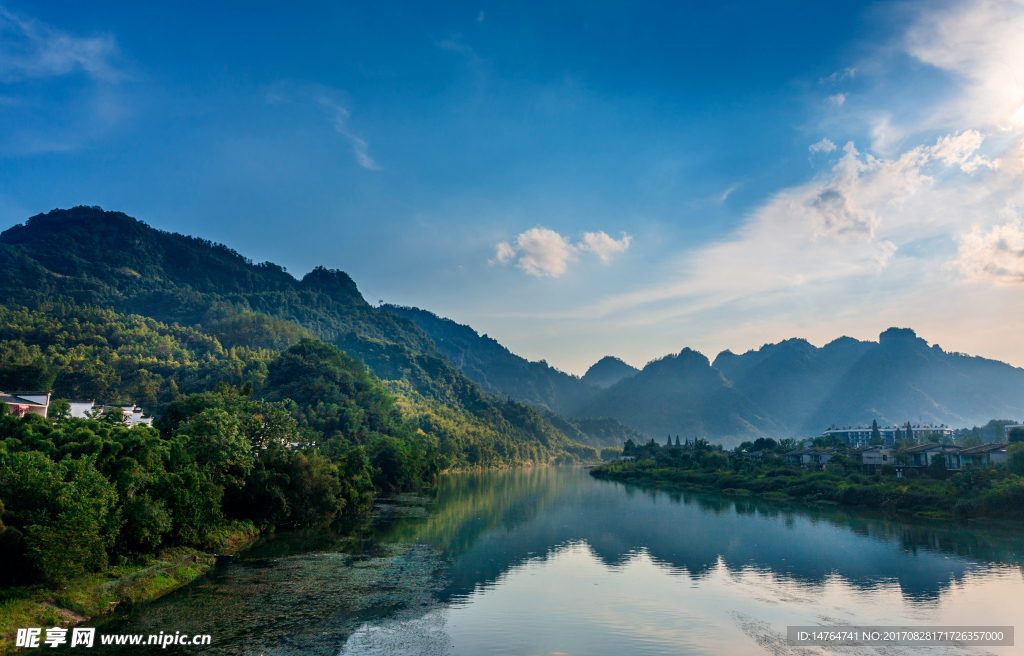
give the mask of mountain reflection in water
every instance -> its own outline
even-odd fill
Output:
[[[541,468],[446,477],[430,499],[399,498],[382,503],[375,519],[338,530],[279,534],[261,541],[229,566],[125,618],[103,625],[100,632],[151,633],[169,629],[213,633],[215,645],[208,653],[581,653],[798,653],[781,641],[787,624],[1014,624],[1024,616],[1015,606],[1023,591],[1024,531],[902,519],[830,508],[819,510],[741,498],[656,492],[593,479],[580,469]]]

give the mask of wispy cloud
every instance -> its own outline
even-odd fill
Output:
[[[719,204],[725,203],[731,194],[739,188],[742,184],[740,181],[731,185],[727,188],[718,196],[717,200]]]
[[[830,96],[826,98],[826,102],[838,107],[844,104],[849,94],[842,93],[838,93]]]
[[[360,166],[369,170],[378,171],[382,169],[369,154],[367,141],[350,130],[348,126],[348,121],[350,117],[350,111],[338,102],[326,97],[320,97],[319,102],[334,112],[334,127],[337,132],[347,138],[351,143],[353,155]]]
[[[595,254],[604,263],[609,263],[615,254],[622,253],[628,249],[632,237],[623,233],[621,238],[617,240],[612,238],[603,231],[584,233],[582,241],[574,244],[567,238],[548,228],[538,227],[526,231],[517,236],[514,246],[507,242],[500,242],[495,247],[495,258],[492,263],[506,264],[518,258],[516,266],[530,275],[541,277],[559,277],[567,271],[569,264],[576,261],[578,252],[589,252]]]
[[[856,68],[851,67],[840,70],[834,72],[828,76],[819,78],[819,84],[835,84],[835,83],[854,78],[857,72]]]
[[[93,78],[108,83],[117,83],[126,77],[124,70],[115,63],[120,53],[115,38],[110,35],[83,37],[70,35],[31,18],[16,14],[0,6],[0,82],[12,83],[24,80],[60,76],[79,71],[83,72]]]

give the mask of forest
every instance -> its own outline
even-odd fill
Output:
[[[231,532],[323,523],[366,510],[375,496],[427,488],[445,471],[595,459],[595,450],[572,442],[526,406],[468,390],[448,405],[414,390],[410,382],[380,380],[360,361],[289,322],[250,312],[216,324],[216,334],[105,309],[50,303],[35,309],[0,306],[0,389],[49,389],[55,397],[49,417],[14,418],[0,403],[0,560],[19,565],[4,569],[0,585],[58,584],[77,574],[145,560],[173,545],[215,550]],[[119,416],[69,418],[67,399],[96,399],[109,404],[138,403],[158,417],[153,427],[127,427]]]

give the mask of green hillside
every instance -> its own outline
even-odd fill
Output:
[[[329,342],[366,364],[378,379],[404,381],[409,392],[440,403],[456,413],[468,413],[509,440],[552,442],[539,452],[549,458],[564,457],[574,446],[529,408],[487,394],[440,353],[426,334],[410,320],[368,305],[344,272],[316,268],[298,281],[274,263],[255,264],[226,246],[191,237],[159,231],[124,214],[83,207],[40,214],[0,234],[0,297],[9,308],[20,306],[39,309],[97,307],[156,319],[166,331],[182,331],[178,326],[193,326],[194,339],[217,340],[196,353],[202,365],[187,364],[194,380],[178,381],[166,368],[156,371],[131,365],[118,358],[101,371],[86,371],[84,382],[71,384],[72,374],[65,372],[52,380],[60,392],[78,398],[97,398],[108,402],[134,400],[158,408],[186,391],[208,389],[216,379],[202,367],[221,366],[219,358],[206,352],[227,347],[226,354],[269,351],[256,357],[264,369],[272,353],[311,336]],[[20,361],[37,360],[48,342],[23,341]],[[73,358],[78,369],[87,369],[96,352],[86,350]],[[233,364],[227,382],[242,385],[244,365]],[[491,464],[514,464],[521,462],[514,456],[500,456]],[[120,387],[103,382],[114,379],[108,369],[119,367]],[[262,369],[249,378],[257,387],[268,373]],[[455,455],[451,466],[478,466]]]
[[[535,407],[547,409],[564,416],[569,416],[596,393],[597,387],[549,366],[545,361],[532,362],[516,355],[487,335],[479,335],[474,329],[418,308],[384,305],[382,309],[412,321],[432,339],[437,349],[470,378],[490,393],[505,397],[511,397]]]

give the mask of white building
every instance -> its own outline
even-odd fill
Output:
[[[834,425],[825,431],[823,435],[835,435],[841,437],[849,444],[856,446],[860,446],[868,444],[871,438],[872,426],[838,427]],[[941,441],[947,438],[952,439],[954,432],[952,428],[944,425],[936,426],[929,424],[911,424],[911,429],[915,437],[920,438],[923,433],[929,442],[936,441]],[[899,426],[885,427],[879,426],[879,433],[885,444],[893,444],[897,430],[906,440],[906,424]]]
[[[46,418],[51,396],[50,392],[4,392],[0,391],[0,401],[7,404],[12,414],[17,417],[22,417],[26,414],[36,414]]]
[[[125,423],[133,427],[139,425],[144,425],[148,426],[152,425],[153,419],[151,416],[145,416],[143,410],[139,407],[134,405],[130,406],[111,406],[97,405],[92,401],[88,402],[71,402],[71,416],[74,418],[86,418],[97,413],[103,414],[115,409],[120,409],[123,413]]]

